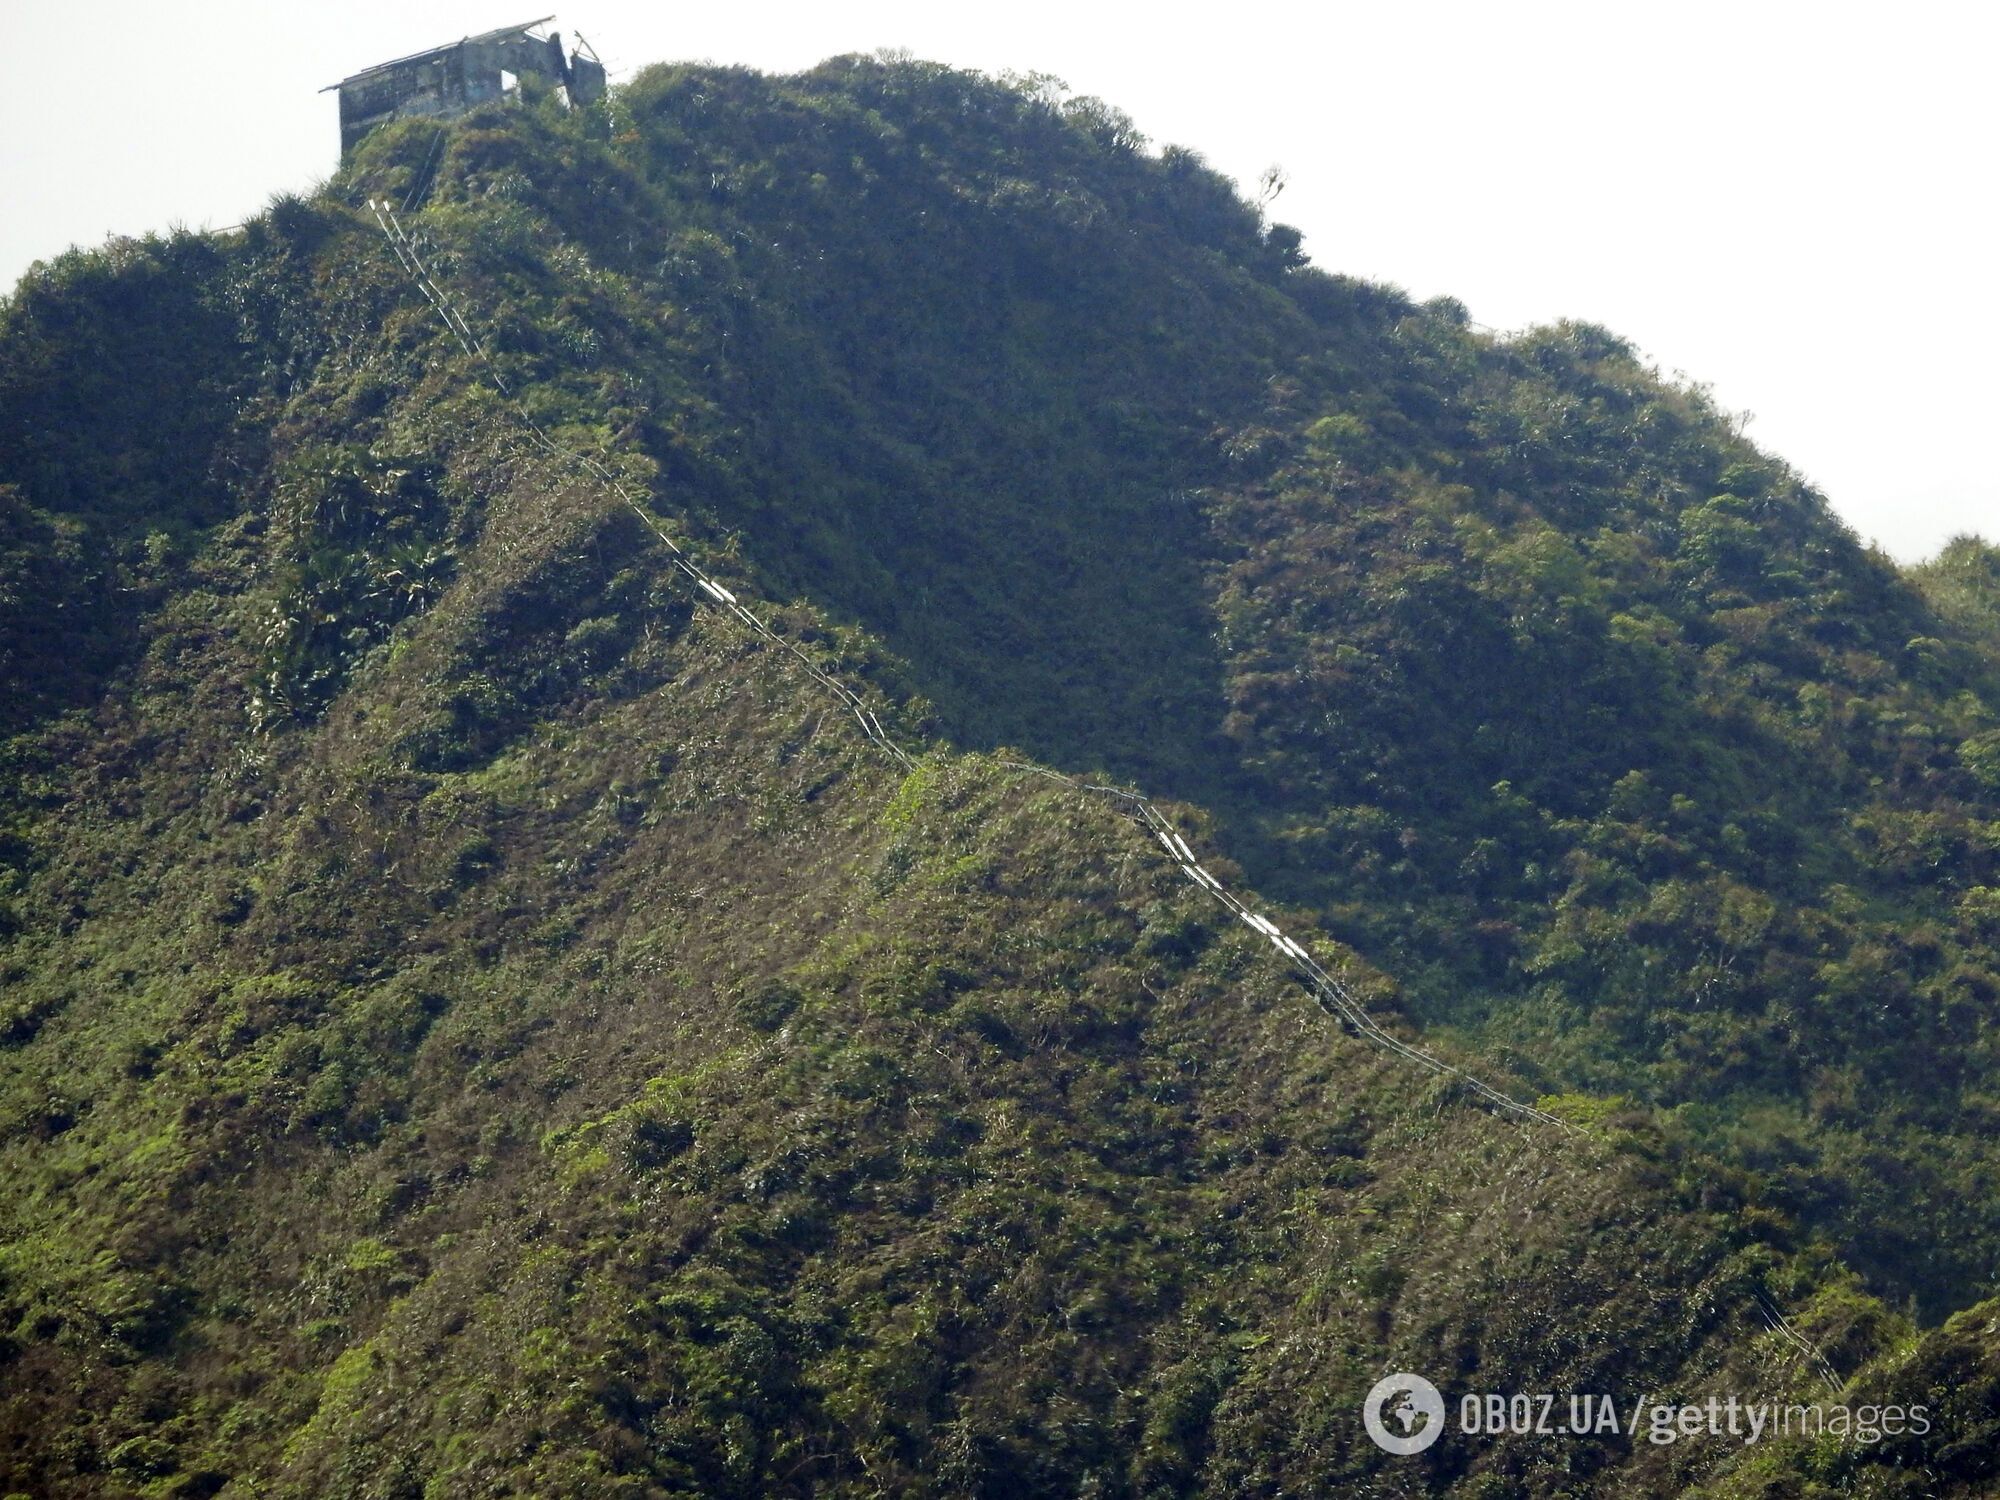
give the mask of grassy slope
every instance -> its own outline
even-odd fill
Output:
[[[1640,1114],[1561,1143],[1473,1111],[1335,1032],[1113,814],[964,752],[941,752],[899,785],[797,679],[676,599],[644,534],[605,497],[532,463],[357,219],[285,205],[226,258],[178,244],[65,267],[11,307],[0,413],[26,430],[33,398],[66,410],[100,362],[48,363],[62,328],[126,329],[118,299],[189,310],[156,385],[208,402],[204,443],[132,427],[130,469],[188,502],[132,504],[117,474],[62,492],[63,455],[14,465],[18,621],[74,595],[84,555],[138,599],[9,669],[74,656],[78,673],[30,714],[91,704],[16,741],[4,1127],[7,1483],[93,1492],[415,1493],[815,1490],[1287,1492],[1365,1482],[1352,1405],[1389,1363],[1497,1389],[1785,1390],[1799,1378],[1746,1299],[1768,1285],[1850,1371],[1909,1337],[1794,1219],[1813,1184],[1702,1163]],[[678,525],[788,608],[787,628],[902,702],[901,725],[1123,771],[1204,803],[1253,874],[1409,968],[1411,1000],[1508,1039],[1545,1082],[1684,1091],[1633,1068],[1659,1047],[1563,1046],[1522,1021],[1588,989],[1550,959],[1523,981],[1504,930],[1459,953],[1432,840],[1536,848],[1571,881],[1630,899],[1593,860],[1716,880],[1729,835],[1675,802],[1675,776],[1749,788],[1778,733],[1735,698],[1779,698],[1821,658],[1765,660],[1778,606],[1731,634],[1716,598],[1749,546],[1861,639],[1838,642],[1853,679],[1925,609],[1779,477],[1715,514],[1689,578],[1649,540],[1644,464],[1559,508],[1570,480],[1500,467],[1592,457],[1532,404],[1568,380],[1639,391],[1669,479],[1699,489],[1745,451],[1588,330],[1507,351],[1384,293],[1301,272],[1196,162],[1140,157],[1103,110],[1058,111],[955,74],[840,65],[799,84],[687,71],[643,78],[604,140],[543,114],[454,131],[428,226],[539,415],[618,452]],[[1483,790],[1550,754],[1543,708],[1418,675],[1439,652],[1498,651],[1518,674],[1573,637],[1604,653],[1570,665],[1616,711],[1676,681],[1650,745],[1732,713],[1710,760],[1659,756],[1635,788],[1601,727],[1566,772]],[[1564,1492],[1563,1453],[1506,1443],[1381,1476],[1486,1494]],[[1701,1456],[1607,1446],[1617,1493],[1674,1492]],[[382,137],[350,187],[397,183],[432,142],[414,129]],[[1469,889],[1513,921],[1554,894],[1504,871]],[[1978,683],[1937,624],[1943,686]],[[1677,639],[1672,604],[1720,639]],[[1614,667],[1658,674],[1618,699]]]
[[[939,756],[899,783],[773,658],[651,592],[660,560],[601,493],[548,480],[505,438],[461,447],[442,482],[504,464],[452,588],[311,727],[236,756],[197,707],[250,700],[254,661],[215,638],[231,602],[197,594],[156,624],[145,666],[67,772],[114,795],[69,807],[29,904],[72,902],[67,934],[17,944],[15,979],[39,1026],[7,1055],[11,1124],[7,1280],[13,1482],[106,1493],[253,1478],[283,1494],[388,1493],[435,1476],[450,1493],[494,1483],[534,1493],[822,1491],[931,1477],[945,1490],[1068,1491],[1088,1472],[1113,1485],[1331,1484],[1370,1465],[1344,1415],[1387,1354],[1569,1386],[1698,1383],[1729,1358],[1793,1379],[1780,1351],[1753,1338],[1747,1293],[1769,1275],[1796,1297],[1809,1267],[1678,1201],[1674,1167],[1641,1141],[1621,1155],[1476,1114],[1325,1024],[1248,936],[1204,906],[1133,828],[1097,804],[975,758]],[[580,691],[436,772],[435,710],[461,684],[546,659],[568,662]],[[576,661],[569,645],[621,587],[644,622],[614,660]],[[1481,1465],[1534,1472],[1537,1454],[1502,1450]],[[155,741],[123,768],[121,726]]]
[[[712,70],[658,70],[629,89],[606,166],[568,175],[467,144],[463,168],[545,211],[601,270],[598,325],[630,328],[621,366],[646,368],[653,337],[638,309],[666,305],[708,321],[711,386],[736,487],[686,478],[775,591],[802,588],[890,643],[960,744],[1018,744],[1067,767],[1104,766],[1205,806],[1258,883],[1305,905],[1399,977],[1419,1015],[1470,1030],[1551,1087],[1629,1094],[1676,1113],[1707,1144],[1756,1169],[1889,1289],[1935,1315],[1977,1297],[2000,1269],[1990,1105],[2000,773],[1990,619],[1942,606],[1856,543],[1815,496],[1699,396],[1664,383],[1603,330],[1569,326],[1502,343],[1468,328],[1460,312],[1306,270],[1184,153],[1142,156],[1116,118],[1086,107],[1071,120],[953,73],[844,63],[789,82]],[[729,269],[682,288],[689,251],[653,260],[661,240],[711,245]],[[642,234],[580,190],[619,181]],[[681,435],[641,419],[634,434],[665,460]]]

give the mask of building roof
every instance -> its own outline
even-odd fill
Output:
[[[498,28],[488,32],[464,37],[454,42],[427,49],[369,67],[322,89],[321,93],[341,88],[380,73],[430,57],[446,53],[463,46],[492,40],[525,32],[554,19],[553,14],[524,23]]]

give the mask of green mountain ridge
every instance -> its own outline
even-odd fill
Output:
[[[1813,492],[1607,332],[1578,324],[1499,340],[1439,303],[1324,274],[1188,151],[1154,153],[1105,105],[911,62],[844,58],[788,80],[711,67],[649,69],[591,112],[527,105],[379,131],[315,200],[281,200],[238,239],[127,243],[37,269],[0,314],[0,656],[9,776],[0,962],[0,1485],[31,1494],[1977,1494],[1994,1473],[1993,944],[2000,931],[2000,553],[1970,538],[1908,576],[1856,544]],[[1360,1398],[1391,1368],[1470,1390],[1828,1399],[1762,1306],[1788,1309],[1857,1402],[1928,1402],[1932,1435],[1733,1446],[1462,1437],[1392,1460],[1361,1436]],[[1570,1135],[1510,1120],[1328,1023],[1263,941],[1219,911],[1111,807],[1005,764],[1022,756],[1166,797],[1209,866],[1331,957],[1390,1028],[1579,1125]],[[903,775],[800,670],[697,603],[610,488],[528,443],[514,411],[614,468],[670,531],[925,754]],[[470,360],[405,278],[362,204],[390,195],[492,354]]]

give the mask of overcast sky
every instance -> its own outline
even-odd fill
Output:
[[[699,58],[790,71],[839,53],[894,47],[966,67],[1046,71],[1125,110],[1154,142],[1188,145],[1246,185],[1275,162],[1289,178],[1272,216],[1300,227],[1317,265],[1464,300],[1477,321],[1505,329],[1567,316],[1604,323],[1753,419],[1748,432],[1817,483],[1855,530],[1909,561],[1965,530],[2000,539],[2000,490],[1989,453],[2000,403],[1994,188],[2000,177],[1999,8],[1962,5],[1405,3],[1047,4],[766,3],[692,6],[591,0],[557,13],[558,29],[581,29],[619,77],[651,61]],[[239,222],[279,190],[311,187],[337,163],[336,101],[315,91],[364,65],[533,16],[532,0],[378,0],[277,4],[235,0],[0,0],[0,279],[10,286],[31,261],[111,234]]]

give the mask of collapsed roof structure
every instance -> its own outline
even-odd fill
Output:
[[[577,50],[565,55],[559,31],[540,36],[535,30],[554,17],[545,18],[463,38],[457,42],[375,65],[328,87],[339,91],[341,150],[344,158],[371,129],[391,120],[405,117],[455,118],[482,103],[513,91],[521,77],[535,76],[562,87],[572,105],[583,105],[603,96],[606,88],[606,69],[579,34]]]

